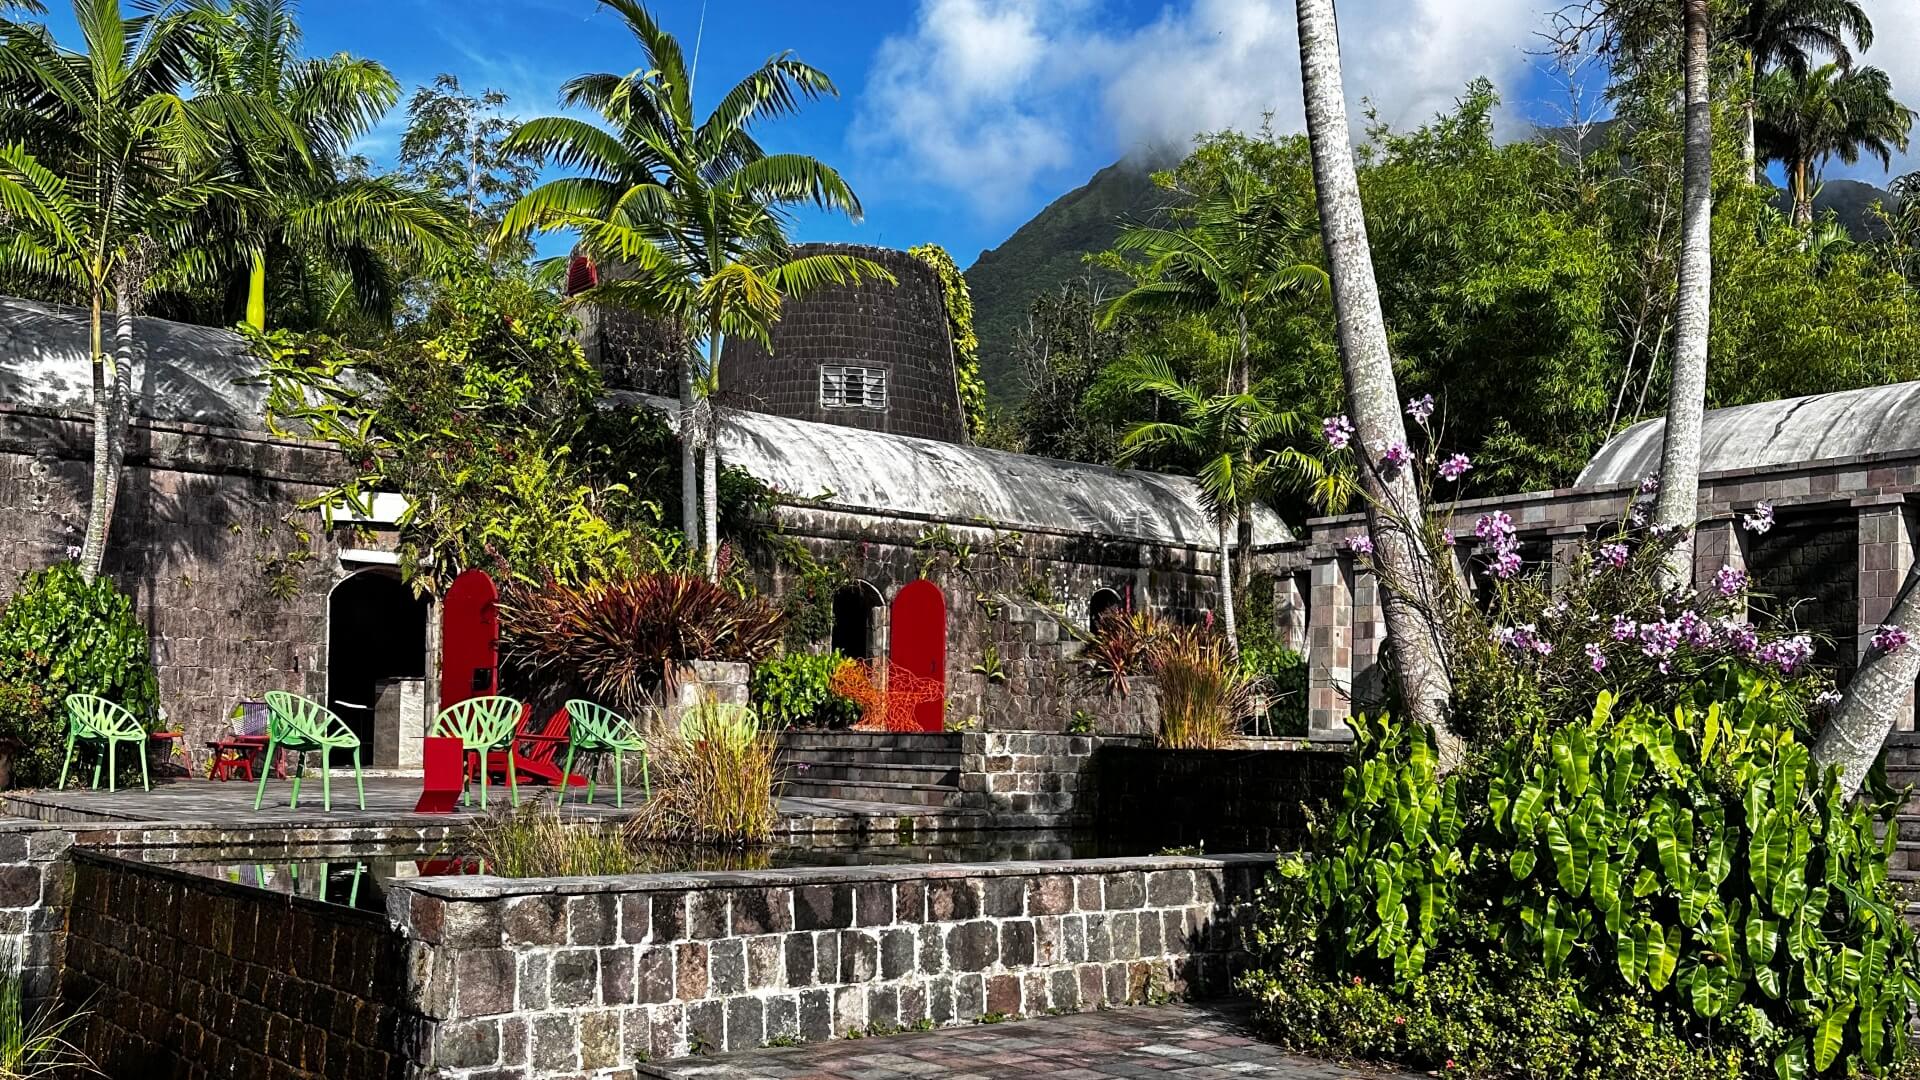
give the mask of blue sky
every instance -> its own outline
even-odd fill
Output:
[[[797,229],[802,239],[848,240],[902,247],[933,240],[947,246],[963,268],[1052,200],[1124,154],[1186,142],[1196,130],[1256,126],[1267,112],[1278,131],[1301,128],[1293,0],[706,0],[702,31],[702,0],[656,0],[651,8],[689,46],[700,36],[696,94],[710,104],[741,74],[785,49],[829,72],[842,93],[764,129],[761,140],[771,148],[811,153],[842,168],[867,206],[863,223],[808,215]],[[554,110],[559,83],[583,71],[630,71],[638,52],[613,13],[592,0],[305,0],[300,9],[310,53],[348,51],[383,61],[407,90],[450,71],[469,89],[497,88],[511,95],[514,113],[530,117]],[[1342,0],[1340,7],[1347,88],[1355,112],[1367,97],[1395,124],[1415,124],[1448,105],[1472,76],[1492,77],[1506,98],[1502,122],[1511,134],[1527,122],[1560,123],[1572,105],[1563,84],[1539,57],[1544,12],[1559,0]],[[1866,59],[1889,69],[1901,97],[1920,99],[1920,4],[1867,0],[1881,43]],[[398,107],[363,147],[376,161],[389,158],[405,119]],[[55,33],[73,43],[61,0],[51,0]],[[1874,164],[1829,173],[1885,182]],[[1896,174],[1920,163],[1900,160]]]

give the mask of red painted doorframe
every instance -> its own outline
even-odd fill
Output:
[[[947,660],[947,611],[945,598],[939,587],[925,578],[906,583],[896,594],[891,605],[889,660],[915,675],[933,680],[938,685],[938,693],[916,707],[915,714],[917,730],[932,732],[944,731]]]
[[[458,575],[449,588],[442,602],[441,675],[439,707],[443,708],[471,697],[496,694],[498,686],[498,642],[499,634],[498,593],[494,582],[484,571],[469,569]]]

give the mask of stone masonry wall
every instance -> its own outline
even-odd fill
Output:
[[[873,1029],[970,1023],[987,1016],[1035,1014],[1224,992],[1237,963],[1239,936],[1255,886],[1271,858],[1236,856],[948,866],[891,866],[553,881],[426,879],[402,883],[389,894],[390,916],[407,939],[408,979],[426,1020],[424,1073],[437,1079],[619,1077],[635,1061],[756,1047],[778,1039],[818,1040]]]
[[[322,482],[338,468],[338,454],[317,445],[273,440],[256,434],[184,424],[135,422],[109,543],[106,570],[131,597],[153,640],[161,700],[170,727],[187,731],[187,747],[201,750],[210,730],[224,726],[235,702],[277,688],[317,695],[323,692],[327,589],[338,572],[334,543],[316,526],[305,546],[313,557],[293,568],[297,588],[284,600],[270,593],[268,560],[302,545],[294,529],[281,522],[299,501],[325,489]],[[90,487],[91,423],[59,412],[0,405],[0,603],[14,590],[22,574],[64,559],[83,538]]]
[[[110,1077],[247,1077],[262,1080],[372,1080],[409,1077],[418,1023],[409,1011],[402,941],[379,915],[75,849],[73,894],[62,995],[86,1010],[76,1041]]]
[[[780,525],[823,563],[842,567],[849,579],[867,582],[889,603],[904,584],[923,576],[941,588],[947,603],[948,725],[963,725],[977,719],[980,730],[1064,732],[1083,709],[1102,734],[1141,734],[1157,729],[1157,706],[1151,694],[1115,698],[1080,679],[1083,644],[1075,632],[1087,629],[1090,603],[1099,590],[1113,590],[1131,604],[1178,623],[1202,620],[1215,604],[1215,556],[1210,552],[1097,536],[1073,536],[886,518],[810,507],[781,506]],[[790,587],[791,568],[763,567],[763,581],[776,596]],[[986,666],[990,649],[1001,677],[995,681],[972,669]]]
[[[72,882],[72,867],[65,857],[74,840],[73,831],[23,820],[0,822],[0,953],[20,963],[23,996],[30,1002],[44,1001],[55,992],[65,950],[66,908]]]
[[[1095,812],[1095,757],[1105,747],[1147,745],[1146,738],[1006,732],[968,732],[961,735],[962,761],[959,780],[964,806],[989,812],[998,828],[1059,827],[1088,824]]]

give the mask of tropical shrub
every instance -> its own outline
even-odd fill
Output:
[[[1128,694],[1127,678],[1150,673],[1150,654],[1154,646],[1170,629],[1165,622],[1150,612],[1127,609],[1110,611],[1102,617],[1086,640],[1082,661],[1087,682],[1109,693],[1124,697]]]
[[[644,803],[628,825],[636,839],[734,845],[763,843],[770,838],[777,818],[774,791],[776,781],[774,736],[761,730],[751,710],[705,701],[692,706],[682,720],[681,730],[650,741],[653,797]]]
[[[507,656],[530,673],[579,683],[593,696],[627,712],[637,711],[666,676],[668,667],[696,660],[755,661],[770,655],[781,641],[783,615],[774,604],[692,574],[652,571],[578,585],[550,582],[540,587],[510,587],[501,608]]]
[[[60,774],[67,726],[64,699],[68,694],[89,693],[114,701],[151,727],[157,718],[158,692],[147,632],[134,613],[132,600],[103,575],[88,583],[75,563],[60,563],[25,575],[0,615],[0,732],[22,743],[13,764],[15,783],[31,786],[53,784]]]
[[[1264,730],[1277,735],[1305,735],[1307,730],[1307,709],[1308,665],[1304,655],[1283,645],[1270,633],[1242,633],[1240,657],[1243,669],[1254,687],[1255,695],[1265,706]]]
[[[1291,1045],[1397,1057],[1415,1065],[1480,1076],[1609,1075],[1621,1071],[1620,1048],[1668,1061],[1671,1075],[1883,1076],[1906,1053],[1907,1017],[1920,994],[1914,937],[1887,877],[1894,836],[1876,836],[1876,813],[1813,769],[1797,730],[1800,690],[1765,674],[1729,668],[1670,711],[1600,695],[1584,720],[1515,733],[1448,778],[1438,777],[1431,733],[1382,719],[1356,721],[1357,744],[1339,805],[1315,834],[1312,857],[1283,861],[1255,938],[1262,960],[1242,985],[1259,999],[1263,1021]],[[1502,996],[1517,974],[1543,1011],[1476,1028],[1485,1007],[1457,1011],[1462,984],[1478,984],[1474,1000]],[[1516,1035],[1549,1029],[1579,1036],[1556,1046]],[[1392,1026],[1366,1019],[1383,1002],[1392,1007]],[[1481,1003],[1512,1011],[1519,999]]]
[[[833,687],[834,673],[849,659],[837,651],[818,653],[791,651],[759,663],[754,669],[750,690],[752,701],[761,718],[772,728],[799,727],[836,729],[849,727],[860,718],[859,702],[841,694]]]

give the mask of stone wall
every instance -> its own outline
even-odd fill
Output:
[[[739,336],[728,339],[719,369],[725,402],[736,407],[786,417],[959,443],[968,442],[960,403],[944,299],[937,275],[928,265],[903,250],[865,246],[801,244],[795,254],[851,254],[880,263],[897,278],[897,285],[871,280],[858,285],[830,285],[788,302],[771,332],[771,351]],[[887,400],[885,409],[821,407],[820,370],[823,365],[851,365],[886,371]]]
[[[1302,844],[1310,815],[1341,792],[1346,756],[1326,749],[1186,750],[1108,745],[1095,752],[1088,788],[1097,794],[1097,815],[1102,829],[1159,848],[1205,843],[1223,851],[1293,850]]]
[[[135,422],[130,435],[125,470],[109,541],[106,570],[130,595],[153,640],[161,700],[170,727],[187,731],[187,746],[198,751],[238,700],[280,688],[317,696],[323,692],[327,588],[339,573],[336,546],[316,526],[305,542],[282,520],[299,501],[319,493],[339,466],[338,454],[321,446],[190,424]],[[90,489],[92,425],[84,417],[0,404],[0,603],[14,590],[22,574],[67,558],[84,537]],[[311,557],[290,567],[294,589],[284,600],[270,592],[269,562],[299,548]]]
[[[848,578],[868,584],[888,603],[906,583],[924,576],[940,587],[948,605],[948,724],[964,726],[977,719],[980,730],[1065,732],[1083,709],[1103,734],[1139,734],[1157,729],[1157,706],[1151,694],[1115,698],[1078,678],[1090,603],[1097,591],[1112,590],[1133,604],[1180,623],[1204,619],[1215,603],[1215,555],[1197,548],[1162,546],[1110,537],[1009,530],[869,515],[795,505],[779,507],[778,520],[818,561],[842,568]],[[775,594],[784,593],[792,583],[792,569],[763,566],[762,579]],[[972,669],[985,666],[991,648],[1000,678],[990,679]]]
[[[412,1049],[419,1025],[410,1012],[404,946],[380,915],[77,849],[62,996],[85,1011],[75,1041],[109,1077],[228,1077],[363,1080],[412,1077]]]
[[[72,881],[71,865],[65,857],[75,838],[72,831],[24,821],[0,822],[0,953],[20,963],[23,996],[32,1003],[44,1000],[55,992],[60,968],[65,952],[66,908]]]
[[[1057,827],[1090,824],[1096,809],[1096,757],[1107,748],[1142,745],[1143,738],[1008,732],[969,732],[961,735],[962,761],[959,781],[963,806],[988,812],[998,828]]]
[[[1268,858],[1249,856],[1208,859],[1156,858],[950,866],[895,866],[546,881],[427,879],[403,883],[389,894],[390,915],[408,941],[409,979],[427,1023],[423,1046],[430,1075],[456,1080],[508,1074],[534,1078],[614,1075],[631,1062],[920,1025],[966,1024],[987,1016],[1036,1014],[1224,992],[1235,967],[1240,930]]]

